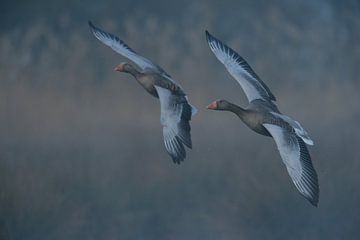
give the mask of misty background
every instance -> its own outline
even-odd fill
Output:
[[[195,240],[200,239],[359,239],[360,233],[360,153],[360,93],[360,1],[317,0],[313,1],[279,0],[275,1],[130,1],[39,1],[0,1],[0,240],[145,239]],[[282,112],[299,121],[310,134],[315,143],[309,150],[319,177],[320,191],[319,208],[314,208],[300,195],[290,180],[273,140],[253,133],[232,113],[208,111],[204,107],[215,99],[223,98],[243,106],[248,103],[238,84],[212,54],[205,41],[205,28],[244,57],[277,97],[277,104]],[[100,27],[117,35],[138,52],[160,65],[182,85],[192,102],[200,111],[192,119],[193,148],[180,166],[173,163],[164,149],[158,100],[150,96],[128,75],[114,72],[113,68],[125,59],[95,39],[87,25],[88,19]]]

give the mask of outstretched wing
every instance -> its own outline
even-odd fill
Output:
[[[262,124],[270,133],[274,139],[283,161],[286,166],[288,172],[290,176],[296,187],[305,198],[309,200],[312,205],[317,206],[319,197],[319,188],[317,175],[312,163],[310,155],[303,140],[297,136],[295,132],[291,132],[279,126],[271,124]]]
[[[309,135],[306,131],[300,124],[299,122],[285,115],[279,113],[273,112],[269,112],[273,115],[280,118],[289,124],[290,124],[290,126],[294,128],[295,132],[306,144],[310,145],[314,145],[314,143],[311,139]]]
[[[163,88],[159,86],[155,86],[160,100],[161,110],[161,123],[163,127],[163,132],[165,147],[174,162],[178,164],[185,159],[186,153],[184,145],[191,149],[192,145],[190,131],[191,130],[189,122],[191,119],[193,109],[187,101],[186,96],[183,94],[179,95],[174,93],[167,89]]]
[[[110,33],[104,31],[97,27],[96,27],[89,21],[88,23],[92,32],[96,38],[106,45],[110,47],[115,51],[121,55],[129,59],[136,64],[143,70],[150,70],[169,76],[161,67],[155,64],[148,59],[138,54],[133,50],[123,41],[116,36]]]
[[[214,37],[206,30],[206,35],[207,41],[212,51],[220,62],[224,64],[229,73],[236,79],[243,89],[246,95],[249,102],[250,102],[256,99],[261,99],[269,101],[273,100],[274,101],[276,100],[275,96],[271,92],[270,90],[265,84],[257,75],[246,61],[237,53],[232,49]]]

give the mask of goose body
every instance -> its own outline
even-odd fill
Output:
[[[319,187],[317,174],[312,164],[311,157],[305,144],[314,145],[308,134],[298,122],[283,114],[279,111],[275,103],[276,99],[269,89],[245,60],[239,54],[206,31],[206,38],[210,48],[220,62],[223,63],[228,72],[236,79],[243,89],[249,102],[247,107],[243,108],[225,100],[218,100],[211,103],[207,108],[214,110],[230,111],[234,113],[252,130],[262,135],[272,137],[275,141],[281,157],[294,184],[302,196],[304,196],[312,205],[317,206],[319,197]]]
[[[115,51],[135,63],[141,70],[137,70],[134,66],[129,63],[121,63],[114,70],[131,74],[144,89],[150,94],[160,100],[161,112],[160,120],[163,127],[163,134],[165,147],[168,153],[174,162],[178,164],[186,158],[186,151],[184,145],[191,149],[192,147],[190,122],[191,118],[196,112],[195,107],[191,106],[185,93],[181,86],[166,73],[162,68],[146,58],[138,54],[133,50],[123,41],[115,35],[104,31],[89,22],[90,29],[96,38],[106,45],[110,47]]]

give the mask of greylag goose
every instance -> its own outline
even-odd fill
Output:
[[[123,41],[116,36],[106,32],[96,27],[89,21],[91,31],[95,37],[103,43],[108,46],[121,55],[127,58],[137,65],[141,70],[137,70],[134,66],[127,62],[116,65],[115,71],[127,73],[132,75],[143,88],[149,93],[160,100],[161,115],[160,120],[163,127],[163,135],[166,150],[174,162],[178,164],[186,158],[186,152],[184,145],[191,149],[192,145],[190,130],[191,130],[189,122],[196,111],[195,107],[189,104],[188,99],[182,87],[171,78],[163,69],[146,58],[139,55],[133,50]]]
[[[208,44],[218,60],[222,63],[230,74],[235,78],[242,88],[250,104],[245,108],[240,107],[225,100],[218,100],[211,103],[207,108],[213,110],[220,110],[234,112],[249,128],[262,135],[269,136],[274,139],[281,157],[294,184],[299,191],[312,205],[317,206],[319,197],[319,188],[317,174],[313,166],[310,155],[305,144],[314,145],[308,134],[298,122],[285,115],[281,114],[275,104],[276,99],[270,90],[249,65],[239,54],[206,31],[206,37]]]

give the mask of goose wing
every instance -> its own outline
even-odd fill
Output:
[[[311,139],[309,135],[305,129],[301,126],[299,122],[285,115],[279,113],[273,112],[269,112],[273,115],[280,118],[284,121],[288,123],[295,131],[296,135],[298,135],[306,144],[310,145],[314,145],[314,143]]]
[[[96,38],[106,45],[110,47],[115,51],[121,55],[129,59],[137,65],[143,70],[145,71],[147,70],[151,70],[162,74],[170,77],[162,68],[148,59],[138,54],[132,49],[123,41],[118,37],[112,34],[102,30],[99,28],[95,26],[89,21],[88,23],[90,27],[91,31]]]
[[[212,51],[220,62],[224,64],[229,73],[236,79],[243,89],[246,95],[249,102],[250,102],[256,99],[262,99],[268,101],[275,101],[276,99],[269,89],[253,70],[250,66],[239,54],[206,31],[206,38],[209,46]]]
[[[286,129],[276,125],[264,123],[263,125],[270,133],[274,139],[283,161],[292,180],[299,191],[312,205],[317,206],[319,197],[319,188],[317,174],[312,164],[311,158],[306,146],[303,140],[299,137],[298,137],[294,131],[290,131]]]
[[[160,100],[161,110],[161,123],[163,127],[163,135],[164,139],[165,147],[174,162],[178,164],[185,159],[186,155],[184,145],[191,149],[192,145],[190,132],[191,128],[189,122],[195,110],[188,102],[185,94],[173,92],[168,89],[155,85],[156,90],[158,94]]]

